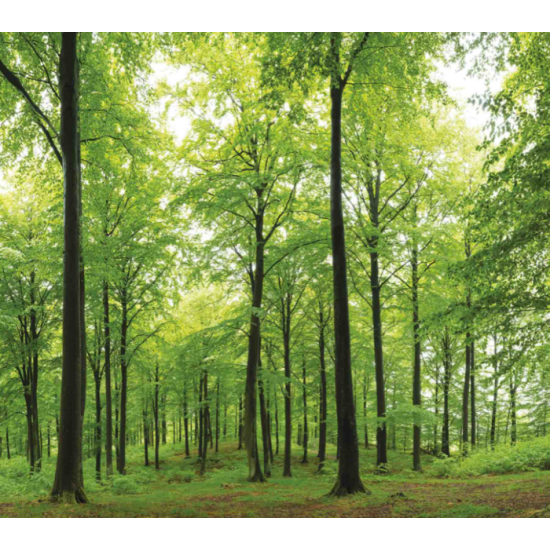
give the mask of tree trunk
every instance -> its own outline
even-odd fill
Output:
[[[475,346],[473,341],[470,346],[471,374],[470,380],[471,402],[471,444],[472,450],[476,445],[476,440],[477,436],[476,431],[476,403],[475,396],[476,398],[475,389]]]
[[[373,239],[372,245],[375,252],[370,253],[371,273],[370,277],[371,283],[374,346],[375,364],[377,405],[377,414],[379,419],[384,419],[386,415],[385,390],[382,331],[380,290],[379,269],[379,261],[376,249],[378,245],[378,239]],[[377,465],[379,466],[387,464],[387,427],[385,422],[378,424],[377,431]]]
[[[334,496],[342,496],[365,491],[359,472],[359,457],[351,363],[351,352],[345,235],[342,201],[342,168],[341,164],[342,118],[342,102],[344,85],[339,76],[331,78],[331,175],[330,179],[331,191],[331,223],[334,306],[336,398],[340,456],[337,480],[330,494]],[[335,61],[338,55],[335,51]]]
[[[128,319],[127,312],[128,305],[127,298],[127,290],[126,283],[124,280],[121,293],[121,308],[122,312],[121,323],[120,362],[121,368],[120,415],[119,442],[119,457],[118,470],[121,475],[125,475],[126,471],[126,440],[127,418],[127,402],[128,380],[126,352],[127,348]]]
[[[258,363],[258,371],[259,375],[258,384],[258,389],[260,405],[260,414],[262,433],[262,437],[264,460],[264,471],[266,478],[271,478],[271,467],[269,443],[269,429],[267,412],[264,388],[263,374],[261,357],[260,355]]]
[[[510,420],[511,424],[510,439],[511,445],[515,446],[517,442],[517,406],[516,401],[517,387],[511,382],[510,389]]]
[[[147,410],[147,401],[145,400],[143,411],[143,422],[144,444],[144,464],[147,468],[150,466],[149,457],[149,422]]]
[[[253,309],[250,320],[245,397],[245,411],[244,438],[247,452],[248,466],[248,482],[262,482],[266,480],[262,472],[259,458],[257,442],[257,373],[260,348],[260,318],[258,313],[262,306],[264,275],[264,262],[263,205],[256,216],[256,263],[254,275],[253,296],[252,305]]]
[[[101,398],[100,394],[101,390],[101,378],[98,364],[98,369],[94,371],[95,393],[95,411],[96,415],[95,422],[96,426],[95,431],[95,445],[96,467],[96,477],[97,481],[101,481],[101,457],[102,435],[101,406]]]
[[[469,402],[470,390],[471,368],[471,348],[469,343],[471,335],[470,335],[469,331],[466,336],[466,364],[464,385],[462,407],[462,431],[463,453],[468,454],[469,436]]]
[[[237,450],[242,450],[243,446],[243,417],[242,412],[243,402],[242,397],[239,398],[238,421],[238,441],[239,441]]]
[[[421,408],[421,352],[420,329],[419,303],[418,292],[419,281],[418,274],[418,246],[415,241],[413,246],[412,255],[412,294],[413,316],[414,348],[413,398],[413,406]],[[418,416],[415,420],[413,428],[413,469],[416,471],[421,471],[421,425]],[[413,214],[416,221],[416,206]]]
[[[77,33],[62,33],[62,41],[60,63],[61,121],[61,146],[63,158],[64,186],[64,258],[63,281],[63,349],[61,403],[60,436],[56,473],[52,493],[54,499],[71,503],[86,503],[87,499],[81,477],[82,411],[82,395],[80,290],[80,169],[78,165],[78,82]]]
[[[292,407],[291,384],[291,371],[290,348],[290,306],[286,301],[283,305],[282,315],[283,331],[284,359],[285,383],[284,401],[285,407],[285,439],[284,458],[283,477],[292,477],[291,466],[292,432]]]
[[[451,380],[451,368],[450,345],[449,335],[447,326],[445,326],[444,331],[443,343],[444,361],[444,380],[443,384],[444,404],[443,418],[442,437],[442,446],[441,450],[443,454],[450,456],[450,436],[449,432],[450,428],[450,420],[449,399]]]
[[[306,465],[308,462],[308,449],[309,439],[308,426],[307,393],[307,389],[306,380],[307,376],[306,363],[305,356],[303,362],[303,415],[304,421],[303,444],[303,457],[301,463]]]
[[[185,452],[186,458],[190,457],[189,438],[189,428],[188,415],[187,392],[187,387],[188,386],[184,385],[184,400],[183,405],[184,425],[185,447]]]
[[[159,421],[159,388],[160,384],[159,367],[157,363],[155,370],[155,378],[154,401],[154,418],[155,440],[155,469],[158,470],[160,469],[159,453],[160,440]]]
[[[320,306],[319,325],[319,342],[320,364],[320,382],[321,386],[320,397],[320,415],[319,438],[319,460],[318,473],[322,472],[326,461],[327,417],[327,383],[326,372],[325,349],[324,318],[322,309]]]
[[[218,453],[219,451],[220,427],[220,382],[218,377],[216,389],[216,406],[215,429],[215,452]]]
[[[106,411],[106,473],[108,478],[113,475],[113,459],[112,455],[113,439],[112,416],[111,372],[111,349],[110,326],[110,311],[109,288],[109,283],[104,280],[103,287],[103,303],[104,325],[104,351],[105,355],[104,364]]]

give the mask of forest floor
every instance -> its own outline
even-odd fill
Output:
[[[341,517],[446,517],[529,517],[545,515],[544,509],[550,505],[550,472],[532,472],[520,474],[459,479],[440,479],[430,472],[432,457],[424,456],[424,473],[415,473],[410,470],[412,458],[409,454],[390,452],[391,474],[377,476],[374,471],[375,450],[361,450],[362,478],[370,494],[338,499],[326,497],[334,482],[337,467],[333,454],[328,462],[325,475],[316,475],[317,461],[315,453],[310,453],[309,464],[301,464],[297,447],[293,462],[293,478],[282,478],[282,455],[276,457],[272,478],[265,484],[251,484],[246,481],[246,451],[237,451],[235,443],[223,443],[218,454],[209,451],[207,474],[199,476],[196,454],[186,459],[181,446],[166,445],[161,448],[162,456],[160,472],[143,466],[140,449],[131,449],[127,477],[116,476],[111,484],[100,484],[93,481],[93,458],[87,461],[85,471],[90,504],[77,506],[55,505],[48,502],[47,492],[53,478],[54,460],[50,458],[41,473],[23,483],[13,480],[14,487],[22,487],[15,496],[10,490],[9,471],[16,472],[17,468],[4,460],[0,464],[0,517],[262,517],[313,517],[318,518]],[[25,467],[23,459],[19,467]]]

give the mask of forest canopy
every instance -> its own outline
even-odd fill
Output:
[[[550,33],[360,32],[88,33],[0,32],[0,504],[22,494],[49,498],[49,503],[87,504],[106,496],[138,493],[155,478],[186,488],[210,479],[224,490],[256,486],[269,493],[272,479],[315,486],[321,495],[370,497],[374,484],[396,475],[469,476],[544,470],[550,465],[548,327],[549,313]],[[480,85],[465,102],[453,85],[460,79]]]

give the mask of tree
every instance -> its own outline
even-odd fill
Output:
[[[63,33],[60,62],[61,128],[61,147],[64,171],[64,240],[65,244],[63,278],[63,372],[61,394],[61,408],[59,448],[55,482],[52,491],[52,497],[67,502],[87,503],[87,498],[84,491],[81,468],[82,393],[80,291],[80,236],[81,192],[78,120],[78,78],[77,33]]]

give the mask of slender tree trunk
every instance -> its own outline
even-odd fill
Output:
[[[264,388],[263,374],[261,356],[260,354],[258,365],[258,371],[259,375],[258,384],[258,389],[260,405],[260,414],[262,433],[262,437],[264,461],[264,473],[267,479],[271,477],[271,466],[269,444],[269,429],[267,412]]]
[[[95,444],[96,466],[96,477],[97,481],[101,481],[101,458],[102,436],[101,404],[101,381],[99,369],[99,365],[97,365],[97,370],[94,371],[95,393],[95,411],[96,415]]]
[[[143,422],[144,444],[144,464],[147,468],[150,466],[149,457],[149,423],[147,407],[147,401],[145,400],[143,411]]]
[[[204,407],[203,416],[203,425],[202,432],[203,436],[202,447],[202,453],[201,462],[200,475],[204,475],[206,470],[206,466],[208,442],[208,435],[207,422],[209,418],[208,391],[208,375],[206,371],[204,371],[203,380]]]
[[[367,415],[368,409],[368,386],[367,375],[365,374],[363,382],[363,412],[364,434],[364,441],[365,449],[369,448],[368,423]]]
[[[377,414],[379,419],[384,419],[386,415],[385,388],[383,352],[381,309],[379,269],[379,261],[377,249],[378,243],[378,239],[372,239],[373,251],[370,255],[371,271],[370,277],[371,281],[372,308],[375,364],[377,402]],[[379,466],[387,464],[387,424],[384,422],[378,424],[377,431],[377,465]]]
[[[220,427],[220,382],[218,377],[216,388],[216,406],[215,429],[215,452],[218,453],[219,451]]]
[[[320,383],[321,387],[320,392],[320,416],[319,439],[319,460],[318,473],[322,473],[326,459],[327,424],[327,383],[326,372],[325,349],[325,336],[324,332],[325,328],[322,307],[320,307],[319,324],[319,342],[320,364]]]
[[[159,388],[160,384],[159,369],[158,363],[155,368],[155,378],[154,401],[154,418],[155,440],[155,469],[158,470],[160,469],[159,453],[160,441],[159,418]]]
[[[517,388],[512,382],[510,385],[510,418],[511,426],[510,437],[510,441],[512,446],[516,445],[517,441],[517,409],[516,400]]]
[[[450,414],[449,403],[451,379],[451,368],[450,345],[449,335],[447,326],[445,326],[444,331],[443,343],[444,367],[444,380],[443,384],[444,404],[443,418],[442,437],[442,453],[450,457]]]
[[[264,260],[263,211],[264,205],[258,207],[256,218],[256,257],[254,277],[252,305],[253,309],[250,320],[245,397],[245,411],[244,438],[247,452],[248,466],[248,481],[253,482],[262,482],[266,480],[261,468],[258,451],[257,438],[257,375],[260,350],[260,318],[258,312],[262,306],[264,278]]]
[[[243,403],[242,397],[240,397],[239,400],[238,421],[238,439],[239,441],[238,446],[238,450],[242,450],[243,446],[243,417],[242,413]]]
[[[108,478],[113,475],[113,459],[112,455],[113,441],[112,414],[111,374],[111,348],[110,325],[110,311],[109,288],[109,283],[104,280],[103,287],[103,304],[104,326],[104,351],[105,355],[104,364],[105,388],[106,427],[106,473]]]
[[[462,431],[463,453],[468,454],[469,434],[469,402],[470,390],[471,368],[471,348],[469,344],[471,334],[468,332],[466,336],[466,364],[464,384],[462,406]]]
[[[475,376],[475,344],[472,342],[470,346],[471,374],[470,381],[471,403],[471,445],[472,449],[475,448],[477,435],[476,430],[476,409]]]
[[[189,438],[189,429],[188,414],[187,391],[187,387],[185,383],[184,388],[184,400],[183,404],[184,426],[185,448],[185,452],[186,458],[190,457]]]
[[[278,407],[278,402],[276,393],[274,397],[275,401],[275,425],[276,445],[276,449],[275,454],[279,456],[279,428]]]
[[[10,440],[9,437],[9,428],[7,425],[5,434],[6,444],[6,449],[7,459],[10,460],[11,460]]]
[[[118,470],[121,475],[125,475],[126,471],[126,448],[127,410],[127,402],[128,380],[126,352],[127,348],[128,319],[127,312],[128,305],[127,298],[127,287],[125,281],[122,286],[121,297],[121,308],[122,312],[121,325],[120,359],[121,371],[120,413],[119,444],[119,459]]]
[[[344,85],[339,74],[338,75],[331,78],[331,175],[330,179],[331,193],[331,223],[334,305],[335,357],[336,398],[340,456],[337,480],[331,492],[332,496],[342,496],[365,491],[359,472],[359,457],[351,363],[351,350],[345,238],[345,233],[342,202],[342,177],[341,154],[342,130],[342,102]],[[333,38],[332,45],[335,62],[340,57]]]
[[[418,271],[418,246],[415,241],[413,246],[412,255],[412,294],[413,316],[414,346],[414,362],[413,385],[413,406],[421,408],[421,354],[420,326],[418,288],[419,284]],[[417,416],[413,428],[413,469],[416,471],[421,471],[421,426],[419,418]],[[414,217],[416,221],[416,205],[414,211]]]
[[[470,392],[471,370],[472,363],[471,350],[471,334],[469,330],[466,335],[466,362],[464,386],[463,392],[462,413],[462,436],[463,448],[462,450],[464,454],[468,454],[469,434],[469,400]],[[469,259],[471,255],[471,249],[468,235],[466,238],[465,250],[466,258]],[[468,290],[466,301],[467,309],[471,310],[471,292]]]
[[[52,493],[54,499],[69,502],[86,503],[87,499],[82,482],[81,474],[82,414],[82,392],[80,292],[80,170],[78,163],[78,80],[77,33],[62,33],[62,41],[60,63],[61,121],[61,146],[63,158],[64,184],[64,257],[63,292],[63,351],[60,436],[56,473]]]
[[[292,477],[291,466],[292,432],[292,417],[291,374],[290,345],[290,305],[284,302],[282,319],[283,325],[284,366],[285,374],[285,390],[284,394],[285,414],[285,439],[284,458],[283,477]]]
[[[304,356],[303,363],[303,417],[304,421],[303,444],[303,453],[302,464],[308,464],[308,446],[309,442],[308,423],[307,395],[307,373],[306,360]]]

